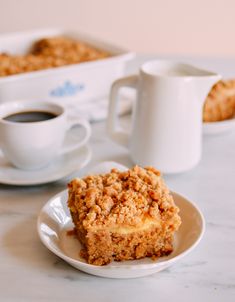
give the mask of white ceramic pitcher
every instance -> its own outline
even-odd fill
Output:
[[[165,173],[178,173],[191,169],[199,162],[201,155],[202,115],[203,103],[211,87],[221,78],[218,74],[196,68],[186,64],[176,63],[169,61],[156,60],[145,63],[140,69],[139,75],[135,75],[119,79],[114,82],[111,88],[108,121],[108,131],[112,139],[118,143],[128,147],[132,158],[135,163],[142,166],[152,165],[159,169]],[[133,112],[133,122],[130,132],[126,131],[119,126],[117,113],[118,101],[118,90],[123,86],[135,88],[137,91],[137,98]]]

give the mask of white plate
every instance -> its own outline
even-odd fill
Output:
[[[179,260],[184,256],[194,249],[201,239],[205,229],[205,224],[203,216],[199,209],[193,203],[177,193],[172,192],[176,204],[180,209],[180,214],[182,223],[174,239],[174,251],[169,256],[160,258],[156,261],[146,258],[138,260],[119,262],[113,262],[105,266],[97,266],[86,263],[79,255],[81,246],[77,239],[73,236],[68,236],[66,231],[73,229],[73,226],[67,204],[67,190],[65,190],[55,196],[48,201],[39,214],[37,227],[40,238],[46,247],[58,256],[63,259],[71,265],[80,270],[93,275],[112,278],[134,278],[144,276],[158,272],[168,267]],[[103,173],[108,171],[114,167],[125,169],[123,166],[110,162],[106,162],[101,164],[89,173]]]
[[[229,131],[233,129],[235,129],[235,115],[232,119],[224,120],[224,121],[203,123],[203,133],[207,135],[214,135],[223,133]]]
[[[86,146],[74,151],[58,157],[56,160],[46,167],[38,170],[30,171],[22,170],[17,168],[12,165],[6,160],[2,154],[0,154],[0,183],[5,184],[25,186],[28,185],[35,185],[47,183],[59,180],[78,170],[83,168],[90,161],[91,157],[91,150],[89,146]]]

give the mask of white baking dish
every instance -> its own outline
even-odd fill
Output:
[[[47,37],[60,35],[70,37],[87,43],[98,48],[105,50],[111,53],[111,57],[95,61],[86,62],[72,65],[25,73],[3,77],[0,77],[0,102],[4,102],[19,99],[48,99],[53,100],[67,104],[81,102],[89,100],[102,98],[108,94],[112,82],[117,78],[123,75],[125,68],[125,62],[134,57],[133,53],[127,51],[84,35],[75,32],[58,29],[50,29],[48,30],[41,30],[7,34],[0,34],[0,52],[6,52],[12,54],[23,54],[27,52],[35,41],[42,38]]]

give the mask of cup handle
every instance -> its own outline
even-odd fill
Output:
[[[88,141],[91,135],[91,127],[89,123],[86,119],[79,117],[69,117],[68,124],[67,128],[66,133],[70,130],[75,126],[79,125],[83,127],[85,129],[85,133],[83,138],[80,141],[70,145],[62,147],[62,148],[59,152],[60,155],[70,152],[79,148],[85,145]]]
[[[137,89],[138,83],[138,75],[134,75],[126,77],[117,80],[112,84],[109,101],[109,107],[107,125],[107,130],[109,135],[114,141],[123,146],[128,147],[129,141],[130,133],[126,131],[120,126],[118,116],[118,92],[121,87],[128,87],[132,88]]]

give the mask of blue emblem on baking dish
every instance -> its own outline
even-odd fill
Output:
[[[79,92],[83,91],[85,87],[85,85],[81,83],[73,83],[69,81],[65,81],[62,85],[57,87],[53,89],[49,92],[49,95],[53,97],[64,97],[73,96],[77,94]]]

